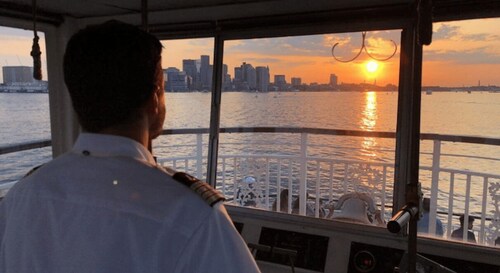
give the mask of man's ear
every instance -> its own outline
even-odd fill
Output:
[[[151,94],[147,104],[148,109],[148,113],[154,115],[158,114],[159,110],[159,103],[158,92],[156,91]]]

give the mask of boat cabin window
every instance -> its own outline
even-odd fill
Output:
[[[462,240],[466,242],[474,235],[471,241],[479,244],[493,246],[500,235],[500,140],[500,79],[497,74],[500,69],[500,31],[497,27],[500,23],[500,18],[434,23],[433,44],[424,48],[423,57],[422,98],[420,180],[425,197],[429,198],[429,212],[425,213],[422,235],[431,235],[452,240]],[[465,228],[461,229],[460,216],[464,218]],[[467,222],[472,223],[467,232]]]
[[[392,191],[394,179],[395,137],[397,114],[399,67],[399,55],[401,30],[361,32],[237,40],[224,41],[223,74],[220,126],[223,130],[220,135],[218,158],[217,188],[225,194],[231,204],[254,208],[319,218],[344,220],[355,223],[384,226],[384,219],[389,220],[392,210]],[[349,62],[342,62],[353,58],[362,49],[360,56]],[[332,55],[332,47],[338,43],[333,52],[338,61]]]
[[[51,159],[52,153],[49,140],[51,136],[50,129],[49,106],[46,60],[45,37],[42,31],[37,33],[40,38],[39,44],[42,52],[42,65],[43,81],[33,79],[33,60],[30,55],[32,44],[33,32],[16,28],[0,27],[0,65],[2,72],[0,76],[0,160],[1,164],[0,173],[0,197],[4,195],[10,186],[24,175],[31,169]],[[31,147],[22,144],[35,143]]]
[[[153,142],[155,155],[159,163],[176,170],[186,172],[194,175],[200,179],[206,179],[208,132],[210,125],[210,113],[211,93],[213,66],[213,38],[204,38],[200,39],[165,40],[161,42],[164,47],[162,57],[162,65],[164,73],[165,96],[167,112],[164,127],[168,131]]]

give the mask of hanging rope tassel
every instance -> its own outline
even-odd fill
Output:
[[[42,80],[41,56],[41,52],[39,44],[39,38],[37,34],[36,21],[36,0],[32,0],[33,10],[33,22],[34,36],[33,41],[32,50],[30,54],[33,58],[34,65],[33,74],[34,79],[38,80]]]
[[[35,34],[35,36],[33,40],[32,50],[30,54],[33,57],[34,65],[33,75],[34,79],[38,80],[42,80],[41,58],[41,54],[40,47],[38,41],[39,41],[39,37]]]

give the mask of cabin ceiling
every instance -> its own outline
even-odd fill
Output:
[[[225,9],[233,15],[239,17],[248,14],[248,17],[271,13],[278,14],[296,13],[298,8],[306,12],[323,11],[328,11],[353,8],[368,7],[406,3],[412,3],[412,0],[316,0],[312,1],[304,0],[147,0],[148,4],[148,11],[153,12],[164,11],[201,10],[209,8]],[[141,0],[36,0],[36,4],[40,13],[50,15],[67,16],[75,18],[84,18],[125,15],[128,14],[140,14],[142,2]],[[32,0],[0,0],[0,10],[23,12],[31,12]]]
[[[411,7],[418,0],[147,0],[150,17],[149,24],[162,24],[194,22],[211,22],[227,20],[234,20],[263,17],[286,16],[306,13],[310,14],[330,12],[339,12],[364,11],[363,18],[367,15],[382,16],[392,16],[390,8],[395,7]],[[37,12],[39,21],[55,24],[60,24],[67,17],[92,21],[107,17],[123,17],[132,18],[136,23],[140,23],[142,0],[36,0]],[[433,0],[435,20],[450,20],[459,18],[476,17],[480,14],[485,17],[500,16],[500,1],[496,0]],[[0,0],[0,16],[28,20],[32,20],[32,0]],[[387,13],[380,15],[375,12],[388,8]]]
[[[300,1],[288,0],[148,0],[148,9],[151,11],[160,11],[177,10],[210,7],[237,6],[243,6],[246,4],[271,4],[276,7],[276,13],[280,10],[286,11],[299,2],[303,2],[312,7],[317,7],[318,2],[322,8],[334,9],[354,7],[384,5],[388,5],[396,3],[409,3],[413,1],[409,0],[358,0],[354,1],[348,0],[330,0],[326,1],[322,0],[309,1],[305,0]],[[107,16],[119,15],[131,13],[137,13],[141,11],[141,0],[41,0],[37,0],[37,5],[39,9],[49,13],[64,15],[77,18]],[[0,0],[0,4],[5,4],[2,6],[23,7],[29,8],[32,4],[32,0]]]

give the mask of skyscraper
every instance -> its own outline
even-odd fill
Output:
[[[225,64],[223,64],[222,79],[222,90],[231,90],[231,78],[229,74],[228,73],[228,66]]]
[[[242,66],[243,76],[244,80],[248,85],[248,89],[251,90],[255,90],[257,86],[257,80],[256,71],[254,67],[250,64],[248,64],[244,62]]]
[[[199,82],[198,71],[196,64],[196,60],[189,59],[185,59],[182,61],[183,65],[183,66],[182,70],[185,72],[188,77],[188,86],[189,90],[194,90],[199,88],[199,84],[196,84]]]
[[[242,71],[241,67],[235,67],[234,70],[234,79],[233,79],[235,83],[243,81],[242,72]]]
[[[251,90],[255,90],[257,87],[257,77],[255,68],[250,64],[249,65],[244,61],[240,67],[235,67],[234,85],[237,90],[247,91]]]
[[[211,83],[210,74],[210,60],[208,55],[201,55],[200,77],[201,83],[201,88],[203,89],[210,90],[211,86],[210,81]]]
[[[256,86],[257,90],[262,92],[266,92],[268,91],[270,78],[269,69],[268,67],[261,66],[257,66],[259,67],[256,67]]]

